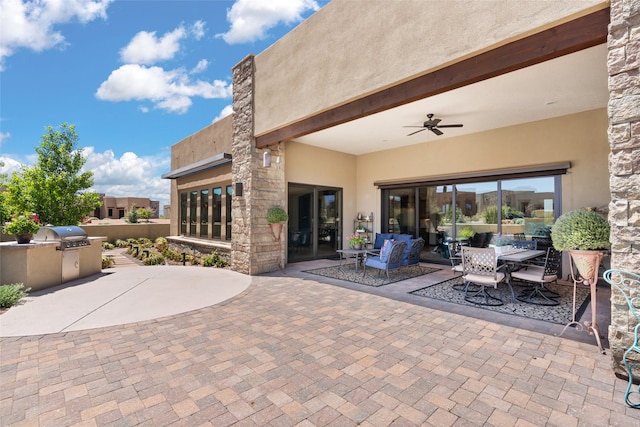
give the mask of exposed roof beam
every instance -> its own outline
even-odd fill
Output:
[[[462,61],[334,108],[256,137],[256,147],[261,148],[282,141],[286,141],[353,120],[455,89],[598,45],[606,42],[610,17],[609,7],[507,44]]]

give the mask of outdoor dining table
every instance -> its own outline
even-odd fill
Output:
[[[515,249],[499,254],[498,255],[498,260],[505,262],[520,263],[531,260],[546,254],[546,251],[542,250],[520,249]]]

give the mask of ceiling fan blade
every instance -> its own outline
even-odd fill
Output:
[[[407,135],[408,136],[410,136],[423,131],[427,129],[423,127],[422,129],[418,130]]]
[[[436,128],[431,128],[430,130],[434,133],[439,136],[443,134],[443,132],[442,132]]]
[[[463,127],[463,125],[461,124],[452,124],[450,125],[441,125],[437,127],[442,128],[448,128],[459,127]]]

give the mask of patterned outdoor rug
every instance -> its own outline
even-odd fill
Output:
[[[461,285],[464,281],[459,276],[409,293],[411,294],[484,309],[523,317],[536,319],[563,325],[571,322],[573,306],[573,285],[550,284],[545,287],[560,294],[559,300],[560,304],[556,306],[543,306],[525,303],[516,300],[516,304],[512,303],[509,287],[503,284],[499,285],[497,289],[487,288],[490,294],[501,299],[506,303],[501,306],[485,306],[469,303],[464,300],[464,291],[453,288],[453,285]],[[576,297],[576,305],[577,309],[576,320],[580,319],[590,300],[590,292],[588,287],[578,287]],[[523,290],[531,288],[516,283],[512,286],[517,297]]]
[[[389,279],[387,279],[385,272],[375,269],[367,269],[366,275],[363,275],[363,269],[361,266],[356,273],[355,269],[355,265],[352,261],[341,266],[336,266],[305,270],[308,273],[322,276],[356,283],[376,287],[412,278],[431,273],[441,269],[422,266],[419,268],[416,266],[408,267],[404,267],[399,270],[394,270],[389,272]]]

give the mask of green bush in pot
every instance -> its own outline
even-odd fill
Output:
[[[283,208],[279,207],[273,207],[269,209],[267,216],[267,222],[270,224],[280,223],[284,223],[288,221],[288,214]]]
[[[610,227],[607,219],[594,211],[580,210],[576,210],[565,213],[558,218],[551,229],[551,236],[554,248],[559,251],[580,250],[600,250],[610,248]]]

